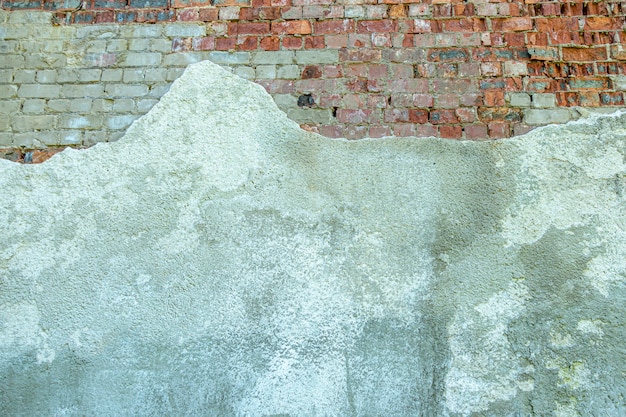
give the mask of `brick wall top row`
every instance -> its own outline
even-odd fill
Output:
[[[378,19],[382,18],[425,17],[436,19],[458,18],[438,25],[430,23],[433,30],[451,31],[478,30],[487,23],[484,17],[503,18],[502,20],[491,20],[493,30],[542,30],[542,25],[558,25],[564,30],[584,29],[577,26],[580,22],[564,21],[531,21],[530,18],[549,17],[590,17],[582,24],[593,30],[618,29],[624,25],[623,16],[626,12],[626,2],[613,0],[605,1],[588,1],[578,0],[554,1],[526,0],[522,2],[501,0],[330,0],[1,0],[1,8],[7,10],[31,9],[56,12],[58,23],[112,23],[230,20],[288,20],[306,18],[322,19],[343,18],[363,18]]]

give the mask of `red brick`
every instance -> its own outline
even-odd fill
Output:
[[[453,5],[453,15],[456,16],[473,16],[475,13],[475,7],[473,3],[458,3]]]
[[[368,95],[366,100],[367,102],[367,108],[382,109],[387,107],[388,105],[388,100],[386,96],[381,94],[382,95],[377,95],[371,94],[369,95]]]
[[[576,106],[580,105],[579,97],[579,93],[575,92],[556,92],[556,101],[557,105],[563,107]],[[597,97],[597,92],[596,95]]]
[[[455,125],[454,126],[450,125],[446,125],[442,126],[439,126],[439,135],[441,138],[452,139],[458,139],[462,138],[463,130],[461,126]]]
[[[611,30],[619,30],[623,28],[625,18],[622,16],[618,17],[586,17],[585,21],[584,30],[600,30],[604,31]]]
[[[447,124],[458,123],[458,119],[454,110],[439,109],[435,110],[431,110],[429,119],[431,124]]]
[[[271,27],[272,33],[277,34],[311,34],[312,30],[310,22],[305,20],[295,20],[297,21],[272,22]]]
[[[370,123],[374,120],[376,120],[377,113],[370,109],[337,109],[337,120],[341,123],[359,124]]]
[[[329,138],[342,138],[343,136],[343,131],[341,126],[335,125],[322,125],[324,126],[319,126],[319,134]]]
[[[489,138],[495,139],[498,138],[507,138],[511,136],[511,127],[509,123],[494,122],[488,124]]]
[[[301,37],[283,37],[282,41],[282,45],[284,49],[301,49],[303,44],[303,41]]]
[[[486,125],[477,124],[475,125],[468,125],[464,126],[465,138],[468,139],[488,139],[488,130]]]
[[[493,30],[498,32],[521,31],[532,30],[533,28],[532,21],[530,17],[511,17],[513,18],[495,19],[491,19],[492,25]]]
[[[207,50],[211,50],[215,49],[215,38],[213,37],[204,37],[200,38],[193,38],[192,42],[192,46],[194,50],[198,50],[200,51]]]
[[[561,17],[557,18],[536,18],[535,21],[536,30],[541,33],[545,33],[563,31],[576,31],[579,29],[578,22],[578,18],[568,17]]]
[[[274,51],[279,50],[279,43],[280,39],[278,37],[274,36],[268,36],[270,37],[265,37],[261,39],[260,44],[260,48],[267,51]]]
[[[258,49],[258,38],[253,36],[246,36],[244,37],[238,37],[237,42],[238,49],[244,51],[250,51]]]
[[[223,51],[232,50],[236,49],[237,42],[237,38],[227,38],[221,37],[215,39],[215,49],[219,51]]]
[[[343,70],[342,66],[338,65],[327,65],[323,67],[323,76],[326,78],[339,78],[343,77]]]
[[[492,107],[503,106],[505,105],[504,91],[484,91],[484,105]]]
[[[464,19],[447,19],[443,21],[443,30],[446,32],[484,32],[486,29],[485,20],[481,18],[466,18]]]
[[[526,44],[525,37],[525,33],[505,33],[504,36],[504,42],[505,42],[507,46],[525,46]]]
[[[214,7],[209,7],[211,8],[200,8],[199,11],[199,20],[202,21],[213,21],[218,20],[218,8]]]
[[[306,37],[305,38],[305,49],[322,49],[326,46],[325,45],[324,37],[320,36],[308,36]]]
[[[380,138],[390,136],[392,136],[393,132],[389,126],[369,126],[369,131],[368,136],[372,138]]]
[[[178,9],[176,12],[178,21],[198,21],[199,19],[199,9],[197,8],[187,8],[183,9]]]
[[[461,123],[469,123],[474,122],[476,118],[475,109],[471,108],[457,108],[455,111],[457,117]]]
[[[357,24],[357,33],[388,33],[397,31],[397,20],[366,20],[364,21],[359,21]]]
[[[482,94],[478,93],[473,93],[469,94],[464,94],[460,96],[460,104],[464,106],[481,106],[483,103],[483,98]]]
[[[544,16],[551,16],[560,15],[560,4],[554,3],[545,3],[541,5],[541,14]]]
[[[314,22],[313,27],[313,33],[318,34],[343,34],[354,31],[354,21],[346,19],[344,20],[334,20],[318,21]]]
[[[348,46],[348,35],[327,35],[325,38],[325,46],[328,48],[333,49],[337,49],[344,48]]]
[[[429,118],[429,113],[427,110],[421,109],[409,109],[408,112],[408,121],[412,123],[421,123],[419,124],[427,123]]]
[[[602,61],[608,59],[607,55],[606,48],[566,48],[564,47],[562,51],[563,53],[563,58],[565,61],[582,62],[587,62]]]
[[[413,106],[418,107],[428,108],[434,106],[434,96],[430,94],[413,94],[412,97],[412,102]]]

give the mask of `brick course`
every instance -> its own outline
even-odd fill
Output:
[[[612,108],[623,105],[626,86],[626,1],[525,1],[347,0],[155,0],[58,0],[32,1],[3,0],[0,18],[0,115],[6,116],[0,124],[0,147],[81,146],[118,138],[129,124],[152,106],[187,65],[208,58],[265,87],[287,114],[308,129],[333,137],[408,135],[469,139],[510,137],[546,123],[561,123],[578,116],[575,106]],[[304,94],[311,97],[306,106],[297,105]]]

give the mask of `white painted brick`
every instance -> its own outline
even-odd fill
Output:
[[[139,38],[141,39],[130,39],[128,43],[128,49],[132,51],[145,51],[149,49],[149,47],[151,40],[149,39],[143,38]]]
[[[151,66],[157,66],[161,64],[161,59],[162,55],[160,53],[152,52],[129,52],[122,60],[122,62],[120,62],[120,66],[136,66],[140,67]]]
[[[17,70],[14,74],[14,82],[19,83],[34,83],[36,78],[36,70]]]
[[[137,111],[143,114],[147,113],[158,101],[157,99],[142,99],[137,102]]]
[[[58,117],[57,122],[57,127],[63,129],[97,129],[102,127],[103,119],[102,115],[84,115],[80,116],[74,115],[63,115]]]
[[[505,75],[514,76],[528,75],[527,63],[523,61],[517,62],[512,61],[508,61],[504,63],[504,69]]]
[[[167,70],[164,68],[150,68],[145,70],[145,81],[150,82],[165,82],[166,80],[166,76]]]
[[[61,90],[61,86],[57,85],[47,84],[46,85],[40,84],[22,84],[18,90],[18,96],[25,98],[54,98],[59,97]]]
[[[101,81],[106,82],[115,82],[122,81],[123,74],[123,70],[121,69],[106,69],[102,71],[101,77]]]
[[[93,84],[79,85],[70,84],[66,85],[63,85],[62,93],[64,97],[71,98],[82,98],[89,97],[96,98],[102,96],[104,89],[102,85],[98,84]]]
[[[171,40],[167,39],[152,39],[148,48],[149,51],[167,53],[171,52],[172,48],[172,44]]]
[[[13,147],[13,134],[11,133],[6,133],[2,132],[1,134],[0,132],[0,146],[3,147]]]
[[[14,132],[30,132],[34,130],[48,130],[55,125],[55,116],[49,115],[19,115],[11,117],[11,124]]]
[[[70,110],[71,112],[80,113],[89,113],[91,110],[92,104],[92,100],[87,98],[85,99],[74,99],[70,101]]]
[[[529,94],[527,93],[510,93],[510,105],[514,107],[530,107],[531,103],[531,99]]]
[[[58,137],[57,132],[51,131],[41,131],[43,132],[38,132],[18,133],[13,136],[13,147],[19,147],[29,149],[37,149],[44,148],[48,146],[58,145]]]
[[[108,141],[108,137],[109,133],[106,131],[85,131],[82,141],[83,145],[90,146],[100,142],[104,142]]]
[[[165,28],[165,35],[169,37],[189,37],[206,36],[206,26],[204,25],[193,24],[183,23],[174,23],[168,24]]]
[[[0,132],[9,132],[12,130],[11,127],[11,120],[9,116],[5,115],[0,115]]]
[[[79,77],[79,73],[78,69],[69,68],[63,68],[65,69],[61,69],[57,70],[57,82],[64,83],[66,83],[77,82]]]
[[[18,87],[14,85],[0,85],[0,98],[2,99],[17,97]]]
[[[215,63],[220,64],[232,65],[241,64],[248,64],[250,61],[250,52],[233,52],[217,51],[213,51],[209,53],[209,60]]]
[[[255,78],[255,72],[254,68],[246,66],[239,66],[235,68],[234,73],[239,76],[245,79],[252,80]]]
[[[0,83],[9,83],[13,82],[13,70],[11,69],[0,69]]]
[[[0,53],[3,54],[7,54],[15,52],[18,46],[18,42],[16,41],[0,41]]]
[[[556,107],[556,95],[552,93],[546,93],[542,94],[532,94],[532,107],[537,108],[551,108]]]
[[[95,82],[100,81],[102,72],[102,70],[98,69],[81,69],[78,74],[80,83],[81,82]]]
[[[6,55],[2,54],[0,57],[0,68],[9,68],[14,69],[19,68],[23,68],[25,64],[25,58],[21,55],[6,54]]]
[[[16,113],[20,110],[21,106],[21,101],[19,100],[1,100],[0,103],[0,114],[11,114]]]
[[[256,78],[259,79],[275,79],[277,74],[277,69],[276,65],[260,65],[256,67]]]
[[[124,26],[122,29],[122,37],[143,38],[156,38],[161,36],[163,32],[163,25],[157,25],[138,25]]]
[[[299,79],[300,77],[301,72],[298,65],[286,65],[286,66],[282,66],[278,68],[277,78],[282,79]]]
[[[52,16],[50,13],[34,12],[27,10],[15,10],[9,13],[8,19],[8,23],[13,24],[31,24],[50,25]]]
[[[255,64],[269,64],[273,65],[286,64],[292,64],[294,60],[295,54],[293,51],[260,51],[255,53],[252,62]]]
[[[25,61],[25,65],[30,68],[61,68],[66,66],[67,57],[62,54],[45,54],[33,54],[27,55]]]
[[[106,48],[107,53],[108,52],[120,52],[124,51],[128,49],[128,41],[125,39],[112,39],[108,41]]]
[[[105,122],[106,126],[110,129],[116,130],[120,130],[128,128],[132,123],[135,120],[141,116],[135,115],[121,115],[119,116],[111,116],[107,117]]]
[[[75,39],[92,39],[99,38],[103,39],[110,38],[116,38],[120,31],[120,25],[112,24],[106,24],[104,25],[81,25],[77,26],[76,32]]]
[[[145,78],[145,71],[142,69],[130,69],[128,70],[124,70],[124,74],[123,79],[124,83],[143,82]]]
[[[119,97],[123,98],[128,97],[138,97],[145,96],[148,92],[148,86],[141,84],[133,84],[129,85],[125,84],[108,84],[105,89],[106,94],[112,97]]]
[[[166,80],[169,81],[173,81],[180,77],[184,71],[184,68],[168,68],[166,74]]]
[[[162,65],[163,67],[178,66],[187,66],[190,64],[202,61],[208,59],[209,54],[205,52],[186,52],[182,53],[179,53],[164,55]]]
[[[168,90],[169,92],[170,84],[162,84],[160,85],[153,85],[150,89],[149,93],[146,97],[155,98],[161,98]]]
[[[92,105],[92,111],[95,112],[108,112],[112,111],[113,105],[114,100],[108,99],[94,99]]]
[[[114,112],[123,113],[127,113],[134,112],[135,110],[135,104],[134,100],[130,99],[116,99],[115,101],[114,99],[113,110]]]
[[[570,120],[570,113],[568,109],[558,108],[551,109],[547,109],[543,110],[537,109],[531,109],[525,110],[524,115],[524,123],[531,125],[542,125],[556,123],[564,123]]]
[[[58,71],[50,69],[52,70],[41,70],[37,71],[36,77],[36,81],[40,83],[48,84],[49,83],[55,83],[57,79],[57,72]]]
[[[61,113],[66,112],[70,110],[71,100],[67,99],[56,99],[54,100],[48,100],[47,105],[47,111],[55,113],[56,112]]]
[[[45,112],[46,104],[46,100],[42,99],[28,99],[23,102],[22,107],[22,112],[26,114],[30,113],[35,114],[40,114]]]
[[[58,144],[61,145],[79,145],[83,143],[83,139],[84,133],[83,131],[62,131],[64,132],[59,132],[58,137],[59,137]]]
[[[296,62],[299,64],[314,64],[337,63],[339,60],[339,54],[338,50],[311,50],[307,51],[296,51]]]

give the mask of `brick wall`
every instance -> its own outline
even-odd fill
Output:
[[[564,122],[578,116],[577,106],[612,110],[623,105],[626,82],[625,20],[626,1],[373,0],[3,0],[0,23],[0,147],[30,149],[63,146],[83,146],[118,138],[134,119],[147,112],[188,64],[208,58],[265,87],[288,116],[309,129],[330,137],[430,136],[471,139],[511,137],[539,125]]]

